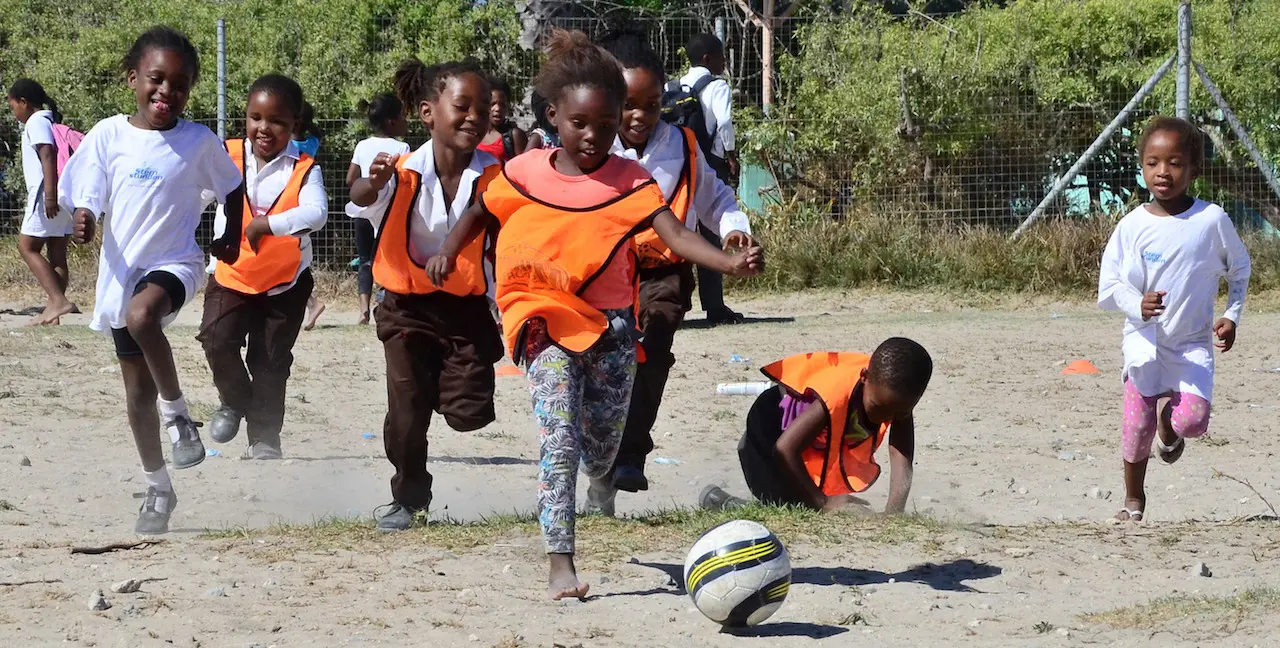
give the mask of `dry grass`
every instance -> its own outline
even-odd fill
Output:
[[[1193,630],[1214,633],[1229,633],[1248,620],[1258,618],[1274,619],[1280,612],[1280,590],[1269,588],[1255,588],[1230,596],[1214,596],[1195,594],[1177,594],[1152,600],[1147,603],[1113,610],[1082,615],[1081,619],[1087,622],[1106,625],[1120,629],[1150,630],[1167,629],[1174,624],[1191,625]]]

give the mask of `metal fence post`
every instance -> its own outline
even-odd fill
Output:
[[[714,21],[714,31],[716,36],[722,43],[726,43],[725,19],[722,17],[717,17]]]
[[[220,17],[217,21],[217,134],[220,139],[226,140],[226,116],[226,43],[225,20]]]
[[[1192,21],[1190,0],[1182,0],[1178,13],[1178,37],[1176,91],[1176,114],[1178,118],[1190,120],[1189,92],[1191,75],[1191,39]]]

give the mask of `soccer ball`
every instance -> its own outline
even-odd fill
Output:
[[[733,520],[722,524],[706,532],[693,546],[686,559],[684,571],[685,586],[696,607],[711,620],[729,627],[753,626],[766,620],[780,607],[787,595],[791,580],[791,568],[787,551],[778,538],[764,526],[753,521]]]

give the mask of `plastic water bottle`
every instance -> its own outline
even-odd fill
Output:
[[[774,383],[766,381],[760,382],[724,383],[717,384],[716,393],[722,395],[758,395],[764,393],[774,385]]]

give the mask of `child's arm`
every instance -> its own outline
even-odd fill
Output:
[[[889,448],[891,473],[889,494],[885,509],[886,514],[903,514],[911,488],[913,475],[914,441],[914,421],[912,416],[902,420],[892,421],[889,432]]]
[[[362,177],[362,171],[359,165],[352,163],[349,166],[345,181],[348,188],[352,188],[355,182]]]
[[[1234,345],[1238,325],[1243,312],[1251,270],[1251,260],[1244,245],[1230,220],[1224,216],[1220,225],[1227,270],[1225,277],[1227,284],[1227,307],[1222,317],[1214,324],[1214,333],[1219,340],[1215,345],[1224,352],[1229,351]]]
[[[462,214],[435,256],[431,257],[424,266],[429,279],[438,286],[442,285],[453,271],[456,257],[460,250],[470,244],[475,237],[481,235],[493,218],[485,210],[481,201],[477,200]]]
[[[802,412],[781,435],[775,445],[775,452],[782,471],[805,498],[805,505],[816,510],[823,510],[827,503],[827,498],[809,476],[801,455],[802,451],[811,445],[829,425],[829,416],[825,407],[820,403],[814,403]]]
[[[1102,309],[1122,312],[1133,321],[1142,321],[1150,318],[1144,312],[1143,302],[1149,297],[1126,281],[1123,275],[1123,252],[1121,239],[1122,225],[1118,225],[1111,236],[1102,258],[1099,277],[1098,304]]]
[[[96,232],[96,218],[94,214],[91,210],[84,208],[75,208],[73,215],[73,240],[76,244],[83,245],[90,242],[94,239]]]
[[[323,184],[322,173],[318,166],[313,166],[299,192],[297,207],[264,217],[252,219],[245,231],[251,249],[257,252],[262,238],[266,235],[299,237],[322,228],[327,220],[328,200]]]
[[[399,154],[391,155],[384,153],[378,153],[370,167],[370,176],[356,179],[350,186],[350,201],[361,207],[367,207],[374,204],[377,200],[380,192],[387,184],[394,175],[397,164],[401,156]]]
[[[759,273],[764,267],[763,250],[757,246],[748,248],[745,253],[738,255],[731,255],[717,249],[678,220],[669,209],[663,209],[653,220],[653,229],[664,243],[675,253],[699,266],[732,276],[747,276]]]
[[[705,156],[699,155],[696,170],[697,177],[696,188],[693,198],[693,207],[700,222],[713,232],[719,234],[726,249],[754,247],[756,243],[752,237],[748,217],[741,209],[733,189],[723,181],[707,163]]]
[[[59,210],[58,201],[57,151],[54,145],[46,144],[37,144],[35,147],[42,167],[45,216],[50,219],[56,218]]]
[[[222,204],[226,227],[222,236],[212,242],[210,246],[210,254],[224,263],[233,264],[237,261],[240,253],[241,234],[243,230],[243,226],[245,195],[245,188],[243,181],[239,186],[227,195]]]

